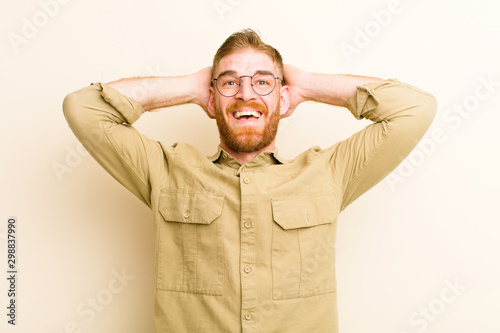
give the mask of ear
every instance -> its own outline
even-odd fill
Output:
[[[209,117],[213,119],[215,118],[215,99],[214,101],[215,96],[213,87],[210,87],[209,89],[210,93],[207,106],[207,109]]]
[[[283,86],[280,90],[280,118],[284,118],[290,106],[290,90],[288,86]]]

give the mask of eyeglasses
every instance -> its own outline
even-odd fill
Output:
[[[270,72],[258,72],[252,76],[248,75],[238,76],[236,74],[228,73],[224,73],[220,74],[217,78],[211,79],[216,82],[216,87],[220,94],[226,97],[231,97],[236,95],[239,91],[241,87],[241,78],[246,77],[251,77],[251,86],[255,93],[261,96],[265,96],[270,94],[274,90],[276,86],[276,79],[283,80],[280,78],[275,76]]]

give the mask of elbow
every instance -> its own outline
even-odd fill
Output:
[[[405,134],[415,139],[420,140],[430,128],[437,112],[437,102],[434,96],[430,94],[422,92],[414,95],[414,99],[407,110],[407,117],[403,117],[401,124],[405,127]]]
[[[88,87],[87,87],[71,93],[66,96],[63,101],[62,106],[64,116],[70,128],[75,132],[80,128],[88,123],[89,114],[88,110],[89,106],[89,93],[91,93]]]
[[[400,99],[400,111],[397,117],[393,118],[391,122],[393,129],[397,128],[402,130],[402,135],[414,137],[419,139],[425,134],[430,127],[437,113],[437,100],[433,95],[413,87],[411,89],[406,91],[404,97]]]
[[[415,128],[422,128],[422,130],[426,130],[429,128],[435,117],[437,112],[437,99],[431,94],[413,86],[406,85],[406,89],[405,94],[401,96],[401,105],[402,115],[409,116]]]
[[[68,118],[68,115],[74,110],[74,106],[78,104],[78,101],[77,92],[72,92],[65,97],[62,104],[63,113],[66,118]]]
[[[63,113],[67,122],[70,126],[76,123],[79,117],[81,117],[84,110],[88,108],[89,102],[90,100],[95,99],[95,88],[91,86],[72,92],[68,94],[64,99],[62,105]]]
[[[418,106],[419,112],[420,117],[422,118],[422,122],[427,125],[427,129],[431,124],[436,116],[437,110],[437,102],[436,98],[432,95],[428,93],[422,93],[420,98],[420,102]]]
[[[64,116],[67,122],[70,126],[71,127],[74,122],[77,110],[79,105],[81,105],[81,102],[78,96],[78,92],[72,92],[65,97],[62,104],[62,108]]]

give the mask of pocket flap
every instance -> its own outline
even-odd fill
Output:
[[[221,215],[223,206],[224,196],[221,194],[194,192],[167,192],[162,191],[160,195],[159,210],[165,220],[177,222],[201,224],[211,224],[215,219]]]
[[[330,194],[320,195],[302,197],[282,197],[272,198],[272,208],[274,221],[284,229],[292,229],[308,227],[334,222],[339,214],[339,209],[335,195]]]

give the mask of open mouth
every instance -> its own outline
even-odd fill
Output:
[[[260,118],[262,114],[260,111],[252,110],[245,110],[241,111],[237,111],[233,112],[233,117],[236,119],[245,119],[256,118],[256,119]]]

